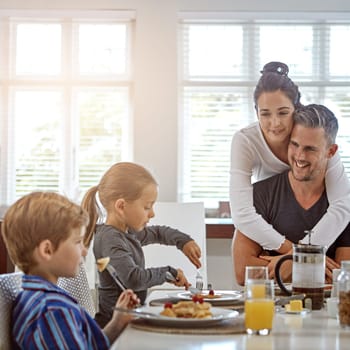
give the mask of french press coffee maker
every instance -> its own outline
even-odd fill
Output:
[[[277,263],[275,267],[275,275],[277,283],[282,291],[288,295],[297,294],[305,294],[304,304],[310,302],[313,310],[318,310],[323,307],[324,297],[325,267],[325,259],[326,247],[318,245],[314,245],[310,243],[310,231],[309,234],[309,244],[293,244],[293,255],[287,255],[282,257]],[[292,273],[292,290],[288,290],[281,279],[280,272],[280,266],[287,260],[293,260]]]

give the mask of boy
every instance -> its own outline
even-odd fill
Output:
[[[79,206],[73,203],[63,196],[55,193],[43,192],[35,192],[21,198],[7,210],[3,223],[3,237],[13,263],[17,265],[24,273],[22,284],[23,290],[17,297],[13,308],[11,329],[15,348],[24,349],[108,349],[110,345],[118,336],[131,318],[127,315],[114,312],[112,320],[102,330],[83,308],[63,290],[56,285],[58,277],[73,277],[77,275],[81,258],[87,254],[87,250],[83,244],[83,238],[88,221],[87,213]],[[116,304],[120,307],[131,308],[139,301],[136,296],[131,290],[127,290],[121,295]]]

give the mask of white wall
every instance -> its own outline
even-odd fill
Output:
[[[323,1],[315,0],[234,0],[79,0],[0,0],[0,9],[120,9],[136,10],[136,23],[133,79],[135,83],[133,87],[134,111],[134,145],[133,160],[144,165],[152,171],[160,184],[159,201],[177,201],[177,187],[178,159],[177,155],[178,141],[177,48],[177,11],[291,11],[295,12],[322,11],[349,12],[350,17],[350,0],[342,0]],[[233,281],[226,275],[231,273],[230,240],[209,240],[208,245],[208,267],[209,271],[208,280],[213,283],[215,288],[231,288]]]

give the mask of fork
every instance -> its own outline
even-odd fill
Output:
[[[202,291],[203,289],[203,278],[199,272],[200,271],[197,271],[196,278],[196,289],[199,289],[197,290]]]

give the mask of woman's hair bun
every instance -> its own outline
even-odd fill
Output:
[[[261,72],[262,74],[271,73],[277,73],[283,75],[288,76],[289,70],[288,66],[285,64],[281,62],[270,62],[266,64],[265,64],[262,71]]]

